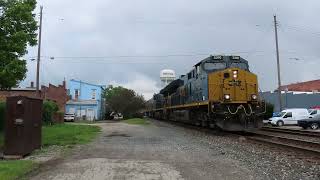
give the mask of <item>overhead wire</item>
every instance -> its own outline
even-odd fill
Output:
[[[317,32],[313,30],[310,28],[296,26],[285,24],[280,24],[282,25],[278,27],[283,28],[285,28],[291,30],[303,32],[308,33],[310,35],[314,35],[318,37],[320,37],[320,32]]]

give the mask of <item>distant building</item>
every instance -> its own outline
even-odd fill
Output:
[[[48,88],[47,86],[41,86],[41,97],[46,100],[50,100],[56,102],[59,108],[59,111],[64,112],[65,112],[65,110],[66,102],[67,102],[69,98],[67,92],[66,86],[66,82],[64,80],[62,84],[57,86],[52,84],[49,84]]]
[[[161,71],[160,74],[161,86],[164,87],[171,83],[171,82],[175,80],[176,76],[175,71],[169,69],[165,69]]]
[[[57,103],[59,107],[59,111],[64,112],[65,110],[65,105],[68,99],[68,98],[65,81],[63,81],[62,85],[54,86],[56,85],[49,84],[49,86],[41,86],[40,93],[40,98],[44,99],[45,100],[49,100]],[[12,96],[21,96],[34,97],[38,97],[36,93],[36,89],[33,82],[31,82],[30,87],[24,88],[13,88],[9,90],[4,91],[0,91],[0,101],[6,101],[6,98]]]
[[[67,102],[66,107],[66,112],[69,113],[74,113],[76,117],[76,118],[80,119],[90,120],[88,121],[100,120],[103,118],[104,110],[104,99],[102,98],[102,94],[105,86],[97,85],[81,81],[75,80],[74,81],[73,79],[69,81],[68,88],[70,100]]]
[[[308,108],[320,105],[320,80],[311,80],[313,81],[309,81],[296,83],[281,86],[281,96],[283,108]],[[275,92],[262,92],[261,95],[263,99],[272,104],[274,104],[274,108],[275,112],[280,110],[279,100],[279,96],[277,92],[277,90],[273,91]]]
[[[307,92],[316,93],[320,92],[320,80],[311,80],[313,81],[309,81],[296,83],[281,86],[281,90],[283,91],[296,92]]]

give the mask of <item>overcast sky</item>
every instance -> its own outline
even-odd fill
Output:
[[[273,14],[277,14],[279,22],[279,40],[282,76],[283,84],[320,78],[319,66],[320,28],[320,2],[316,0],[300,1],[294,0],[190,0],[64,0],[39,0],[38,5],[44,5],[43,39],[41,69],[41,84],[58,84],[64,79],[74,79],[106,85],[112,84],[119,85],[134,89],[148,99],[159,90],[159,72],[166,67],[175,70],[177,75],[184,74],[191,69],[193,65],[211,54],[225,54],[240,55],[249,61],[251,71],[258,75],[261,91],[275,90],[277,84],[273,18]],[[21,86],[27,86],[31,81],[35,81],[36,62],[28,60],[28,72],[27,77]],[[37,55],[36,47],[31,47],[26,57],[29,59]],[[52,61],[50,57],[56,57]]]

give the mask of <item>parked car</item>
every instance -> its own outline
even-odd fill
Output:
[[[123,115],[120,113],[113,112],[109,115],[111,116],[113,120],[122,120],[123,119]]]
[[[64,121],[68,121],[67,122],[69,121],[74,122],[75,118],[75,114],[71,113],[66,113],[64,116]]]
[[[297,121],[302,119],[306,119],[310,117],[310,115],[307,109],[299,108],[295,108],[297,109],[288,109],[284,110],[279,113],[274,115],[275,116],[269,119],[269,124],[278,126],[289,125],[297,125]]]
[[[315,129],[314,130],[319,128],[320,124],[320,114],[318,114],[314,116],[307,119],[299,120],[298,122],[298,126],[303,127],[301,128],[307,129],[309,126],[311,129]]]
[[[313,116],[320,114],[320,109],[310,109],[308,110],[310,114],[310,116],[314,117]]]
[[[122,120],[123,119],[123,115],[120,113],[114,115],[114,120]]]

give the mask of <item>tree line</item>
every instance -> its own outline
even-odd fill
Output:
[[[111,85],[105,89],[104,93],[104,97],[106,101],[106,116],[110,115],[113,112],[117,113],[121,113],[125,118],[139,117],[141,116],[146,104],[146,102],[143,96],[138,94],[133,90],[125,88],[120,86],[116,87],[115,87]]]

